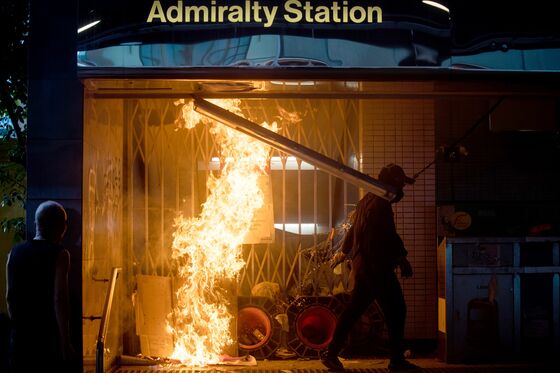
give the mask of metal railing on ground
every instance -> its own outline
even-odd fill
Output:
[[[115,291],[116,281],[121,270],[121,267],[114,267],[112,270],[111,277],[109,281],[109,285],[105,300],[103,311],[101,319],[97,341],[96,346],[96,373],[104,373],[104,358],[105,340],[108,328],[113,299]]]

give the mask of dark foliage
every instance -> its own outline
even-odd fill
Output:
[[[25,207],[26,191],[26,133],[27,111],[27,43],[29,24],[29,5],[27,1],[17,0],[3,0],[0,5],[0,139],[2,155],[0,159],[0,187],[2,191],[1,206]],[[4,219],[0,222],[0,227],[4,230],[13,230],[19,238],[23,237],[25,230],[24,217]]]

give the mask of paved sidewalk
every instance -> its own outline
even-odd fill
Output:
[[[117,369],[115,373],[138,373],[145,372],[178,373],[201,372],[205,373],[214,372],[265,373],[326,373],[327,369],[317,359],[291,359],[287,360],[258,360],[256,366],[217,366],[201,368],[196,368],[180,366],[124,366]],[[559,364],[471,364],[448,364],[432,358],[408,359],[420,367],[420,372],[431,373],[533,373],[560,373]],[[341,359],[347,373],[383,373],[387,372],[388,359]]]

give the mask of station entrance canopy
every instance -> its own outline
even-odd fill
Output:
[[[520,8],[508,3],[507,8],[479,0],[468,2],[445,0],[433,1],[409,0],[134,0],[109,1],[105,0],[79,0],[78,65],[82,67],[128,67],[132,68],[155,67],[317,67],[348,68],[421,67],[542,71],[560,71],[560,31],[554,27],[553,12],[547,11],[543,1],[538,0]]]

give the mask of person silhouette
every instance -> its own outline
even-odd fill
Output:
[[[399,202],[404,195],[403,186],[414,183],[414,179],[406,176],[401,166],[390,164],[380,169],[379,180],[397,189],[397,196],[391,202],[368,192],[358,203],[352,218],[352,223],[344,239],[341,250],[334,255],[330,262],[332,269],[350,255],[352,259],[352,279],[353,287],[350,301],[340,316],[331,341],[327,349],[321,356],[322,363],[331,370],[338,371],[345,369],[338,356],[345,344],[352,327],[373,302],[377,302],[383,314],[388,331],[390,348],[390,361],[388,367],[389,371],[403,371],[419,368],[405,359],[403,344],[406,306],[402,290],[395,271],[399,266],[402,277],[409,278],[413,273],[412,268],[406,257],[408,253],[401,238],[396,231],[391,203]]]
[[[45,201],[38,206],[35,215],[35,237],[12,248],[9,254],[6,265],[7,279],[7,292],[6,297],[11,326],[9,361],[13,373],[39,371],[47,367],[52,368],[56,371],[65,371],[74,354],[70,341],[69,328],[69,306],[68,275],[70,268],[70,253],[60,244],[67,229],[67,213],[62,205],[54,201]]]

